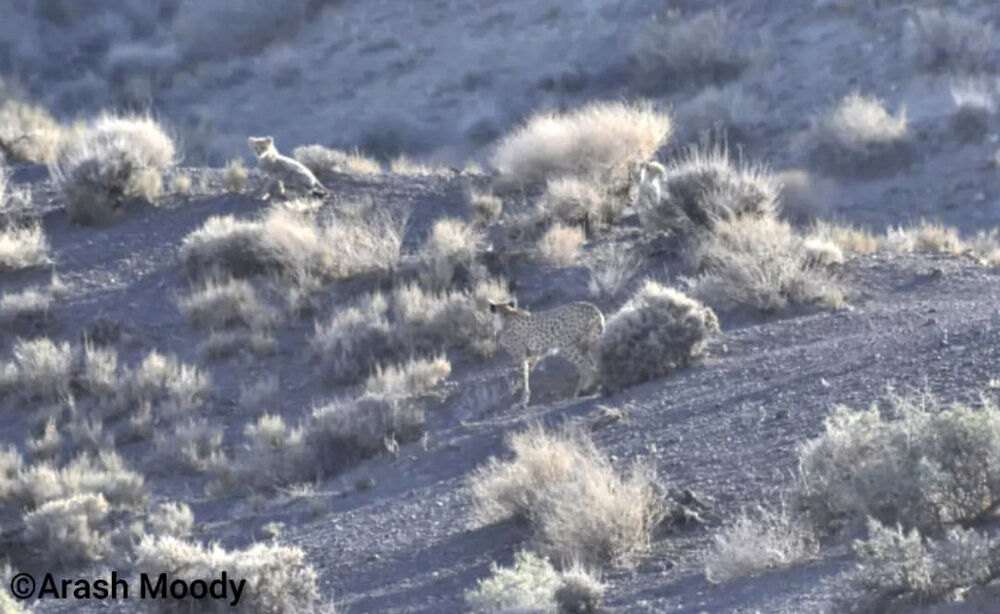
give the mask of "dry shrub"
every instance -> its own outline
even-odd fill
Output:
[[[503,209],[503,203],[501,199],[493,193],[476,190],[470,190],[467,194],[467,203],[475,224],[481,227],[490,225],[499,220]]]
[[[698,13],[684,20],[678,12],[671,12],[647,21],[637,40],[633,54],[647,88],[659,89],[677,87],[678,83],[687,81],[710,82],[720,82],[733,79],[739,76],[749,63],[745,53],[731,45],[734,38],[725,9],[717,9]]]
[[[580,228],[573,226],[565,226],[561,224],[556,224],[549,229],[540,240],[538,246],[539,252],[544,259],[554,264],[564,266],[570,265],[578,259],[581,248],[584,242],[584,233]]]
[[[865,229],[822,221],[816,221],[808,228],[807,237],[822,240],[834,244],[844,252],[865,254],[877,251],[880,246],[880,239]]]
[[[991,22],[965,16],[952,10],[921,8],[908,13],[903,30],[903,49],[909,60],[924,70],[935,72],[980,72],[990,68],[992,54],[994,49],[994,30]]]
[[[304,284],[316,277],[346,277],[394,266],[399,257],[402,241],[402,222],[388,214],[376,212],[369,216],[339,216],[320,222],[289,207],[271,208],[261,219],[240,220],[230,216],[216,216],[208,219],[202,227],[186,236],[181,247],[181,257],[191,272],[201,275],[227,274],[239,277],[274,271],[293,283]]]
[[[14,360],[2,364],[3,377],[0,381],[6,382],[6,387],[16,389],[24,398],[34,398],[46,401],[55,401],[69,396],[71,383],[74,372],[74,356],[70,345],[67,341],[57,344],[44,336],[30,340],[17,339],[11,352]]]
[[[602,377],[606,385],[613,389],[619,389],[663,376],[690,363],[702,355],[711,336],[719,330],[718,318],[711,309],[676,290],[648,280],[643,287],[617,312],[609,318],[599,344]]]
[[[945,227],[941,223],[921,220],[918,224],[908,227],[901,227],[889,228],[882,243],[887,249],[901,253],[920,252],[931,252],[953,254],[958,254],[965,248],[956,228]]]
[[[26,227],[8,227],[0,230],[0,269],[16,270],[48,264],[50,261],[49,246],[44,233],[40,225],[34,224]]]
[[[475,273],[473,269],[478,252],[483,248],[485,239],[482,231],[457,218],[444,218],[436,221],[422,249],[423,257],[426,266],[425,281],[429,286],[438,289],[446,288],[456,281],[470,281]]]
[[[606,181],[624,178],[632,164],[650,159],[667,140],[672,132],[672,123],[668,115],[658,112],[648,103],[596,102],[566,113],[547,112],[534,115],[524,124],[502,139],[491,161],[504,179],[520,184],[541,184],[549,179],[564,176],[591,177]]]
[[[775,174],[773,182],[780,187],[780,199],[782,216],[793,223],[802,225],[814,222],[828,217],[831,206],[837,198],[835,185],[829,180],[802,170],[789,170]]]
[[[843,600],[844,610],[856,614],[900,614],[924,609],[931,604],[952,601],[976,601],[969,590],[987,585],[995,579],[997,566],[1000,561],[1000,544],[975,530],[952,526],[938,539],[928,539],[915,529],[906,532],[900,527],[891,528],[869,518],[867,539],[855,541],[854,549],[859,559],[850,582],[863,593],[860,599]]]
[[[65,197],[67,213],[73,221],[85,224],[104,223],[110,220],[114,213],[130,201],[141,200],[153,203],[162,193],[162,172],[175,163],[175,147],[171,138],[153,118],[148,116],[103,114],[91,123],[79,138],[72,140],[61,149],[52,169],[53,178]]]
[[[995,85],[981,79],[962,79],[953,81],[951,88],[951,95],[955,109],[950,122],[952,130],[961,142],[968,143],[981,142],[989,132],[990,117],[997,111],[997,94]]]
[[[188,505],[184,503],[167,501],[159,503],[155,510],[151,512],[147,519],[150,534],[154,536],[169,536],[177,538],[185,538],[190,534],[194,526],[194,516]]]
[[[896,116],[891,115],[879,100],[852,93],[841,100],[835,108],[815,121],[809,131],[802,135],[799,146],[807,151],[810,164],[820,170],[853,176],[870,177],[893,172],[909,164],[915,156],[908,130],[905,108],[900,110]]]
[[[905,527],[932,528],[947,524],[972,522],[991,517],[1000,506],[1000,409],[987,401],[979,410],[963,405],[943,406],[931,397],[894,398],[884,417],[877,406],[858,412],[841,406],[826,420],[824,433],[801,446],[799,454],[800,471],[798,488],[800,504],[821,527],[845,518],[859,518],[867,515],[888,523],[900,523]]]
[[[488,614],[499,612],[538,612],[548,614],[555,614],[554,594],[559,584],[559,574],[547,560],[529,551],[522,551],[515,552],[513,564],[510,568],[500,567],[495,562],[491,564],[491,576],[478,580],[476,588],[465,591],[465,600],[473,612]]]
[[[557,558],[595,565],[631,565],[648,545],[651,530],[664,518],[665,507],[655,475],[648,468],[637,465],[625,474],[619,474],[588,437],[579,431],[547,432],[537,426],[510,436],[508,442],[514,453],[514,459],[503,461],[493,458],[470,476],[469,485],[478,519],[493,523],[513,516],[530,521],[542,548]]]
[[[590,279],[588,283],[588,290],[593,296],[611,299],[616,298],[620,292],[642,265],[642,259],[639,253],[621,245],[612,244],[607,249],[599,249],[590,253],[587,264],[590,274]]]
[[[8,456],[5,462],[1,457],[0,464],[7,462],[7,483],[4,488],[0,488],[0,500],[28,509],[36,509],[48,502],[89,494],[99,494],[115,509],[135,509],[145,504],[146,496],[143,476],[128,469],[119,455],[113,452],[102,452],[96,455],[82,454],[61,468],[45,462],[30,466],[24,466],[18,457]]]
[[[776,510],[761,508],[751,515],[744,512],[728,525],[715,534],[713,546],[705,561],[706,576],[710,582],[726,582],[736,578],[756,575],[767,571],[791,566],[817,554],[819,543],[809,526],[793,516],[785,509]]]
[[[222,328],[235,324],[242,325],[253,329],[270,327],[276,320],[278,315],[273,308],[262,302],[251,284],[245,280],[230,278],[220,279],[207,279],[179,300],[179,306],[183,314],[198,325],[214,328]]]
[[[45,561],[66,564],[94,563],[103,559],[112,552],[110,536],[99,528],[107,522],[110,506],[101,494],[87,493],[49,501],[24,515],[25,534],[23,539],[39,552]]]
[[[271,614],[306,614],[318,612],[319,596],[316,572],[306,563],[303,551],[295,547],[261,544],[255,544],[244,550],[226,551],[216,544],[208,547],[169,536],[156,537],[145,536],[136,547],[137,566],[153,576],[166,572],[173,578],[191,581],[217,577],[220,570],[226,570],[231,578],[246,579],[246,587],[240,601],[249,611]],[[161,614],[172,614],[189,611],[191,601],[171,600],[150,601],[150,607]],[[209,614],[233,611],[226,600],[206,600],[199,605],[199,611]]]
[[[18,293],[4,293],[0,298],[0,322],[12,322],[34,318],[44,318],[47,314],[53,298],[50,293],[41,291],[36,287],[30,287]]]
[[[9,99],[0,104],[0,158],[5,158],[10,163],[24,163],[47,164],[55,162],[58,151],[68,137],[67,132],[48,112],[44,107],[13,99]]]
[[[619,220],[623,212],[625,201],[610,193],[598,182],[592,179],[569,176],[551,179],[547,182],[545,191],[538,203],[539,213],[546,218],[553,219],[571,225],[581,225],[589,232],[603,229]]]
[[[713,232],[692,246],[686,256],[693,267],[702,273],[691,283],[695,294],[716,305],[745,305],[764,311],[779,311],[792,304],[821,306],[827,308],[841,308],[844,303],[843,291],[830,265],[843,259],[835,245],[825,244],[818,239],[807,242],[797,235],[786,222],[770,218],[749,218],[745,217],[717,223]]]
[[[293,151],[293,157],[304,165],[315,174],[334,172],[357,175],[370,175],[382,173],[381,165],[376,160],[366,157],[357,150],[346,152],[315,144],[296,147]]]
[[[232,193],[241,193],[245,190],[248,179],[248,172],[246,167],[242,158],[235,158],[228,161],[223,172],[224,184],[227,190]]]
[[[390,161],[390,172],[400,175],[415,177],[447,176],[455,174],[451,168],[436,164],[416,161],[404,155],[400,155]]]
[[[776,215],[778,208],[779,185],[763,167],[739,160],[736,164],[732,163],[727,148],[723,145],[700,145],[688,148],[686,153],[667,168],[664,176],[659,179],[659,188],[637,202],[640,218],[646,227],[655,230],[668,230],[691,232],[699,228],[711,228],[720,222],[733,220],[743,217],[768,218]]]
[[[440,356],[430,359],[413,359],[403,364],[378,367],[375,373],[366,380],[365,389],[367,394],[384,398],[418,398],[431,394],[437,386],[451,374],[451,365],[445,356]]]
[[[312,343],[313,355],[319,358],[321,370],[334,382],[350,382],[370,373],[380,364],[391,360],[406,351],[407,345],[403,331],[390,318],[389,301],[383,294],[377,293],[363,298],[354,305],[335,313],[325,326],[317,322]]]

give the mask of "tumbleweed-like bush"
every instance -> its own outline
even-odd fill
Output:
[[[719,323],[714,311],[679,291],[648,280],[643,287],[617,312],[608,319],[599,346],[602,379],[611,389],[618,389],[660,377],[688,364],[703,354],[710,336],[719,330]]]

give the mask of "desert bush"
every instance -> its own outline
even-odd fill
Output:
[[[182,539],[190,534],[194,526],[194,515],[187,504],[168,501],[160,503],[149,515],[147,521],[151,535],[159,537],[169,536]]]
[[[780,187],[773,178],[763,167],[742,161],[731,162],[728,150],[724,145],[700,145],[688,148],[685,155],[670,164],[660,182],[659,198],[644,198],[637,202],[640,218],[645,226],[650,229],[689,232],[699,228],[713,228],[717,223],[742,217],[771,218],[778,212]]]
[[[48,164],[55,161],[59,149],[67,138],[67,132],[48,112],[44,107],[13,99],[8,99],[0,103],[0,158],[6,158],[8,163],[25,163]]]
[[[465,591],[465,599],[472,611],[490,614],[498,612],[525,611],[555,614],[554,594],[559,585],[559,574],[547,560],[529,551],[522,551],[515,553],[513,567],[503,568],[492,562],[490,577],[479,580],[475,589]]]
[[[561,224],[556,224],[545,233],[539,241],[538,248],[542,258],[553,264],[565,266],[571,264],[577,260],[584,241],[584,234],[580,228],[573,226],[565,226]]]
[[[27,467],[18,462],[16,458],[8,456],[5,462],[8,468],[7,487],[0,491],[0,499],[32,510],[50,501],[88,494],[100,494],[115,509],[134,509],[144,504],[146,497],[143,476],[128,469],[120,456],[113,452],[102,452],[96,455],[81,454],[60,469],[49,463],[41,463]]]
[[[15,270],[44,265],[50,263],[48,242],[40,225],[34,224],[26,227],[7,227],[0,230],[0,270],[6,269]]]
[[[365,392],[370,395],[385,398],[417,398],[426,396],[432,393],[437,386],[451,374],[451,364],[443,355],[430,359],[413,359],[403,364],[378,367],[373,375],[368,378],[365,384]]]
[[[812,127],[800,137],[799,146],[807,151],[810,164],[820,170],[854,176],[869,177],[896,171],[909,163],[914,156],[907,123],[905,108],[893,117],[879,100],[854,93],[843,98],[834,109],[813,122]]]
[[[172,429],[162,428],[155,431],[153,445],[159,459],[169,464],[165,466],[192,472],[205,472],[220,464],[226,463],[227,459],[221,449],[223,434],[221,429],[209,425],[206,420],[189,419],[188,421],[175,424]]]
[[[605,182],[624,179],[632,164],[650,159],[667,140],[672,132],[672,124],[669,115],[656,111],[650,103],[597,102],[566,113],[541,113],[533,116],[524,124],[502,139],[492,159],[493,165],[506,180],[522,184],[541,184],[549,179],[564,176],[593,177]]]
[[[686,20],[675,12],[649,19],[638,37],[633,54],[640,71],[640,75],[647,83],[647,87],[665,88],[674,87],[685,81],[720,82],[733,79],[739,76],[749,63],[746,54],[732,45],[734,38],[726,11],[722,9],[699,12]]]
[[[923,70],[938,72],[948,71],[977,72],[989,69],[993,50],[994,29],[990,22],[963,15],[951,10],[922,8],[909,12],[903,28],[903,49],[907,58]]]
[[[777,510],[761,508],[751,515],[745,512],[715,534],[713,546],[705,561],[706,577],[712,582],[725,582],[736,578],[755,575],[771,570],[787,567],[812,557],[818,552],[818,541],[809,526],[793,516],[784,508]]]
[[[74,139],[60,149],[57,159],[52,166],[53,177],[65,200],[67,213],[72,220],[85,224],[107,222],[117,210],[129,201],[138,200],[154,202],[162,192],[162,171],[174,164],[176,151],[172,139],[154,119],[148,116],[131,116],[104,114],[92,122],[79,138]]]
[[[185,237],[181,249],[181,257],[191,272],[200,276],[225,274],[240,277],[274,270],[293,283],[306,283],[315,277],[345,277],[394,266],[399,257],[402,241],[402,227],[405,221],[386,213],[373,212],[369,215],[331,217],[321,222],[293,210],[294,202],[283,208],[272,208],[259,220],[239,220],[231,216],[217,216],[208,219],[202,227]]]
[[[416,161],[404,155],[400,155],[390,161],[390,172],[405,176],[417,177],[446,176],[454,174],[452,170],[448,167],[436,164]]]
[[[979,410],[963,405],[943,406],[931,398],[895,398],[884,416],[877,406],[860,412],[839,406],[825,422],[824,431],[816,438],[802,445],[799,452],[799,503],[821,527],[837,521],[867,515],[884,522],[922,528],[979,520],[991,516],[1000,506],[1000,409],[987,401]]]
[[[251,284],[244,280],[230,278],[218,279],[205,279],[188,294],[179,300],[179,306],[184,315],[199,325],[214,328],[221,328],[234,324],[239,324],[252,328],[267,327],[273,324],[278,316],[274,309],[262,302]]]
[[[862,599],[852,602],[846,611],[862,613],[912,612],[915,608],[939,602],[952,601],[972,588],[985,585],[995,579],[997,565],[1000,560],[1000,545],[975,530],[958,527],[949,528],[941,539],[927,540],[914,528],[907,532],[899,527],[891,528],[869,518],[867,539],[855,541],[854,548],[859,560],[851,580],[854,585],[862,591]]]
[[[922,220],[916,224],[908,227],[891,227],[887,230],[886,235],[882,242],[882,246],[890,250],[902,253],[919,252],[932,252],[954,254],[959,253],[965,248],[956,228],[947,227],[940,223]]]
[[[602,377],[606,385],[613,389],[618,389],[660,377],[688,364],[703,354],[710,336],[719,330],[718,318],[711,309],[676,290],[648,280],[643,287],[616,313],[608,319],[599,346]]]
[[[487,226],[494,223],[499,220],[503,209],[503,203],[501,199],[493,193],[476,190],[470,190],[466,196],[468,206],[475,224],[480,227]]]
[[[357,150],[346,152],[316,144],[296,147],[293,151],[293,157],[306,166],[315,174],[333,172],[362,175],[378,174],[382,172],[381,165],[375,160],[365,156]]]
[[[456,218],[444,218],[436,221],[422,249],[426,270],[426,283],[435,288],[447,288],[457,279],[470,279],[474,273],[473,268],[478,252],[483,248],[484,238],[482,232],[464,221]]]
[[[666,505],[659,494],[659,487],[655,475],[647,468],[637,465],[627,473],[618,473],[588,437],[579,431],[547,432],[537,426],[510,436],[508,442],[514,453],[514,459],[503,461],[493,458],[470,476],[469,485],[477,518],[490,523],[514,516],[530,521],[543,550],[563,560],[574,560],[589,565],[632,564],[648,544],[650,532],[664,517]]]
[[[4,293],[0,298],[0,322],[11,322],[31,318],[44,317],[47,313],[52,301],[51,294],[41,291],[36,287],[30,287],[18,293]]]
[[[556,220],[571,225],[582,225],[589,233],[604,229],[619,220],[624,210],[625,200],[610,192],[596,180],[571,176],[552,178],[546,183],[546,189],[538,203],[538,211],[543,217]]]
[[[44,336],[30,340],[17,339],[12,350],[13,360],[2,365],[5,375],[3,379],[10,386],[15,387],[22,396],[29,398],[36,398],[47,401],[55,401],[68,396],[74,371],[74,356],[70,345],[67,341],[57,344]]]
[[[745,305],[767,312],[779,311],[791,304],[820,306],[826,308],[840,308],[844,305],[843,289],[829,265],[843,259],[838,247],[816,238],[806,241],[794,232],[786,222],[772,218],[737,218],[716,224],[714,231],[691,246],[685,255],[692,267],[702,272],[691,283],[693,294],[710,303],[724,306]]]
[[[690,138],[698,137],[715,132],[724,132],[727,137],[736,140],[744,140],[749,136],[752,129],[766,121],[768,108],[767,102],[740,82],[734,82],[720,87],[713,85],[707,87],[677,109],[677,117],[678,131],[683,130],[683,134]]]
[[[599,611],[599,607],[603,598],[605,587],[596,573],[580,564],[574,564],[561,572],[559,585],[556,590],[554,596],[558,614],[593,614]]]
[[[425,431],[425,413],[423,407],[410,399],[366,395],[351,401],[338,401],[316,408],[310,418],[307,434],[311,448],[318,459],[322,459],[320,466],[337,468],[360,458],[365,458],[390,449],[393,442],[407,443],[419,440]],[[329,458],[332,450],[337,457]]]
[[[855,253],[871,253],[877,251],[880,247],[880,239],[866,229],[822,221],[816,221],[808,227],[807,238],[817,239],[834,244],[844,252]]]
[[[235,158],[228,161],[223,171],[223,176],[224,184],[228,192],[235,193],[241,193],[245,190],[248,179],[248,172],[242,158]]]
[[[101,494],[86,493],[65,498],[51,500],[24,515],[25,533],[24,540],[40,552],[45,561],[63,564],[72,564],[96,562],[106,557],[111,551],[110,537],[99,529],[106,521],[111,508]]]
[[[990,117],[997,111],[997,95],[994,86],[983,80],[965,79],[953,81],[951,88],[951,95],[955,110],[950,122],[952,130],[961,142],[981,142],[989,130]]]
[[[780,210],[783,217],[793,223],[802,225],[826,218],[836,197],[836,186],[829,180],[802,170],[790,170],[778,173],[773,178],[774,183],[780,187]]]
[[[313,355],[320,359],[320,369],[335,382],[348,382],[372,372],[378,365],[391,360],[405,351],[407,346],[404,332],[390,319],[389,300],[380,292],[364,297],[354,305],[335,313],[327,324],[316,324],[312,345]]]
[[[226,570],[231,577],[245,579],[247,584],[240,602],[250,611],[266,614],[305,614],[318,611],[319,597],[316,573],[306,561],[301,548],[256,543],[245,550],[226,551],[217,545],[205,546],[168,536],[157,537],[145,536],[136,547],[137,566],[152,575],[167,573],[173,577],[190,581],[216,577],[220,570]],[[157,613],[170,614],[188,611],[191,603],[186,601],[160,600],[151,603]],[[223,600],[209,600],[199,606],[200,611],[210,613],[231,611],[231,606]]]
[[[143,360],[131,376],[128,384],[131,397],[141,402],[151,402],[166,405],[168,409],[184,413],[199,406],[211,387],[211,377],[196,367],[182,363],[174,355],[164,355],[152,350]]]
[[[587,265],[590,272],[590,279],[588,283],[588,290],[594,297],[615,298],[643,263],[641,256],[636,252],[620,245],[613,245],[608,249],[600,250],[589,258]]]

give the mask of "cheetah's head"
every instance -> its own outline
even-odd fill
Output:
[[[270,136],[263,137],[248,137],[248,143],[250,148],[254,153],[255,155],[259,156],[274,147],[274,139]]]
[[[502,303],[489,302],[490,313],[497,314],[503,316],[516,314],[527,315],[528,312],[517,307],[516,298]]]

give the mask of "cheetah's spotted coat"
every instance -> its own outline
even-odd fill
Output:
[[[491,304],[491,311],[500,315],[501,323],[499,344],[514,360],[521,363],[523,383],[521,404],[526,407],[530,398],[529,376],[532,369],[547,354],[556,352],[574,365],[580,375],[577,393],[587,389],[597,382],[598,370],[597,345],[604,328],[604,315],[593,303],[575,302],[534,314],[519,308],[512,302],[502,304]]]

